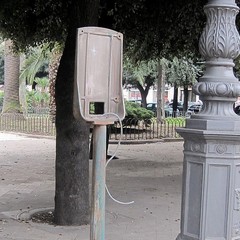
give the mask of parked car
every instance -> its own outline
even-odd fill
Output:
[[[234,112],[238,115],[240,115],[240,102],[238,101],[236,101],[233,105]]]
[[[168,105],[165,105],[164,109],[165,111],[165,117],[173,117],[174,113],[173,115],[174,111],[173,113],[173,108]],[[176,112],[176,117],[179,116],[180,116],[180,112],[178,108]]]
[[[183,111],[183,102],[181,101],[180,100],[177,104],[177,109],[180,113],[181,112]],[[168,104],[169,107],[173,108],[173,102],[172,102]]]
[[[234,112],[238,115],[240,115],[240,106],[236,106],[238,107],[234,107]]]
[[[199,112],[202,108],[202,104],[200,103],[195,103],[193,104],[188,107],[188,109],[186,113],[186,117],[188,117],[192,115],[193,114],[195,114]]]
[[[173,108],[168,105],[165,105],[164,108],[165,113],[165,117],[169,117],[173,116]],[[155,116],[157,116],[157,103],[148,103],[147,105],[147,109],[153,111]],[[177,108],[177,116],[179,116],[179,111]]]

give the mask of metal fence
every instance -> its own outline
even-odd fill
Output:
[[[178,138],[180,137],[176,131],[177,127],[185,127],[185,118],[167,118],[160,122],[159,123],[156,119],[148,120],[129,119],[123,121],[123,133],[122,140],[144,140],[151,139],[174,138]],[[29,114],[25,116],[17,115],[5,114],[0,116],[0,131],[7,131],[24,133],[40,135],[44,135],[55,136],[56,132],[55,125],[52,121],[51,116],[47,115]],[[109,127],[111,140],[118,140],[120,137],[121,129],[120,124],[117,122]]]
[[[145,120],[131,119],[125,120],[123,123],[123,134],[122,139],[125,140],[144,140],[151,139],[174,138],[178,138],[180,137],[176,130],[177,127],[184,127],[185,125],[185,118],[167,118],[160,122],[155,119],[149,120],[143,121]],[[119,123],[115,123],[115,124],[110,126],[110,139],[118,140],[120,137],[121,128]]]
[[[50,116],[48,115],[39,115],[33,114],[25,115],[15,114],[17,115],[9,114],[2,114],[4,115],[0,115],[0,131],[7,131],[24,133],[40,135],[47,135],[54,136],[56,133],[55,125],[52,121]]]

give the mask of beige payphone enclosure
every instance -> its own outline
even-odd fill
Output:
[[[76,118],[80,118],[80,114],[87,122],[113,122],[118,120],[117,114],[121,120],[125,117],[124,102],[122,91],[122,63],[123,41],[123,37],[121,33],[108,29],[96,27],[85,27],[78,29],[77,36],[76,50],[75,71],[74,102],[74,115]],[[95,111],[96,106],[101,107],[100,111]]]

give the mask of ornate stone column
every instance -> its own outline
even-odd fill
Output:
[[[206,61],[206,69],[204,75],[194,87],[195,94],[198,94],[203,102],[203,109],[199,114],[193,115],[187,121],[186,128],[177,129],[184,139],[184,159],[183,182],[181,227],[181,231],[177,239],[182,240],[227,240],[240,239],[240,117],[233,112],[233,105],[240,93],[240,85],[233,73],[233,60],[240,54],[240,42],[238,33],[235,24],[235,19],[239,9],[233,0],[210,0],[204,8],[207,18],[207,23],[199,42],[200,52]]]

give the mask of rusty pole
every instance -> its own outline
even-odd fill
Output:
[[[94,125],[93,144],[93,156],[92,179],[92,186],[91,209],[91,215],[90,236],[90,240],[105,240],[105,189],[106,173],[105,169],[106,161],[106,125]]]

